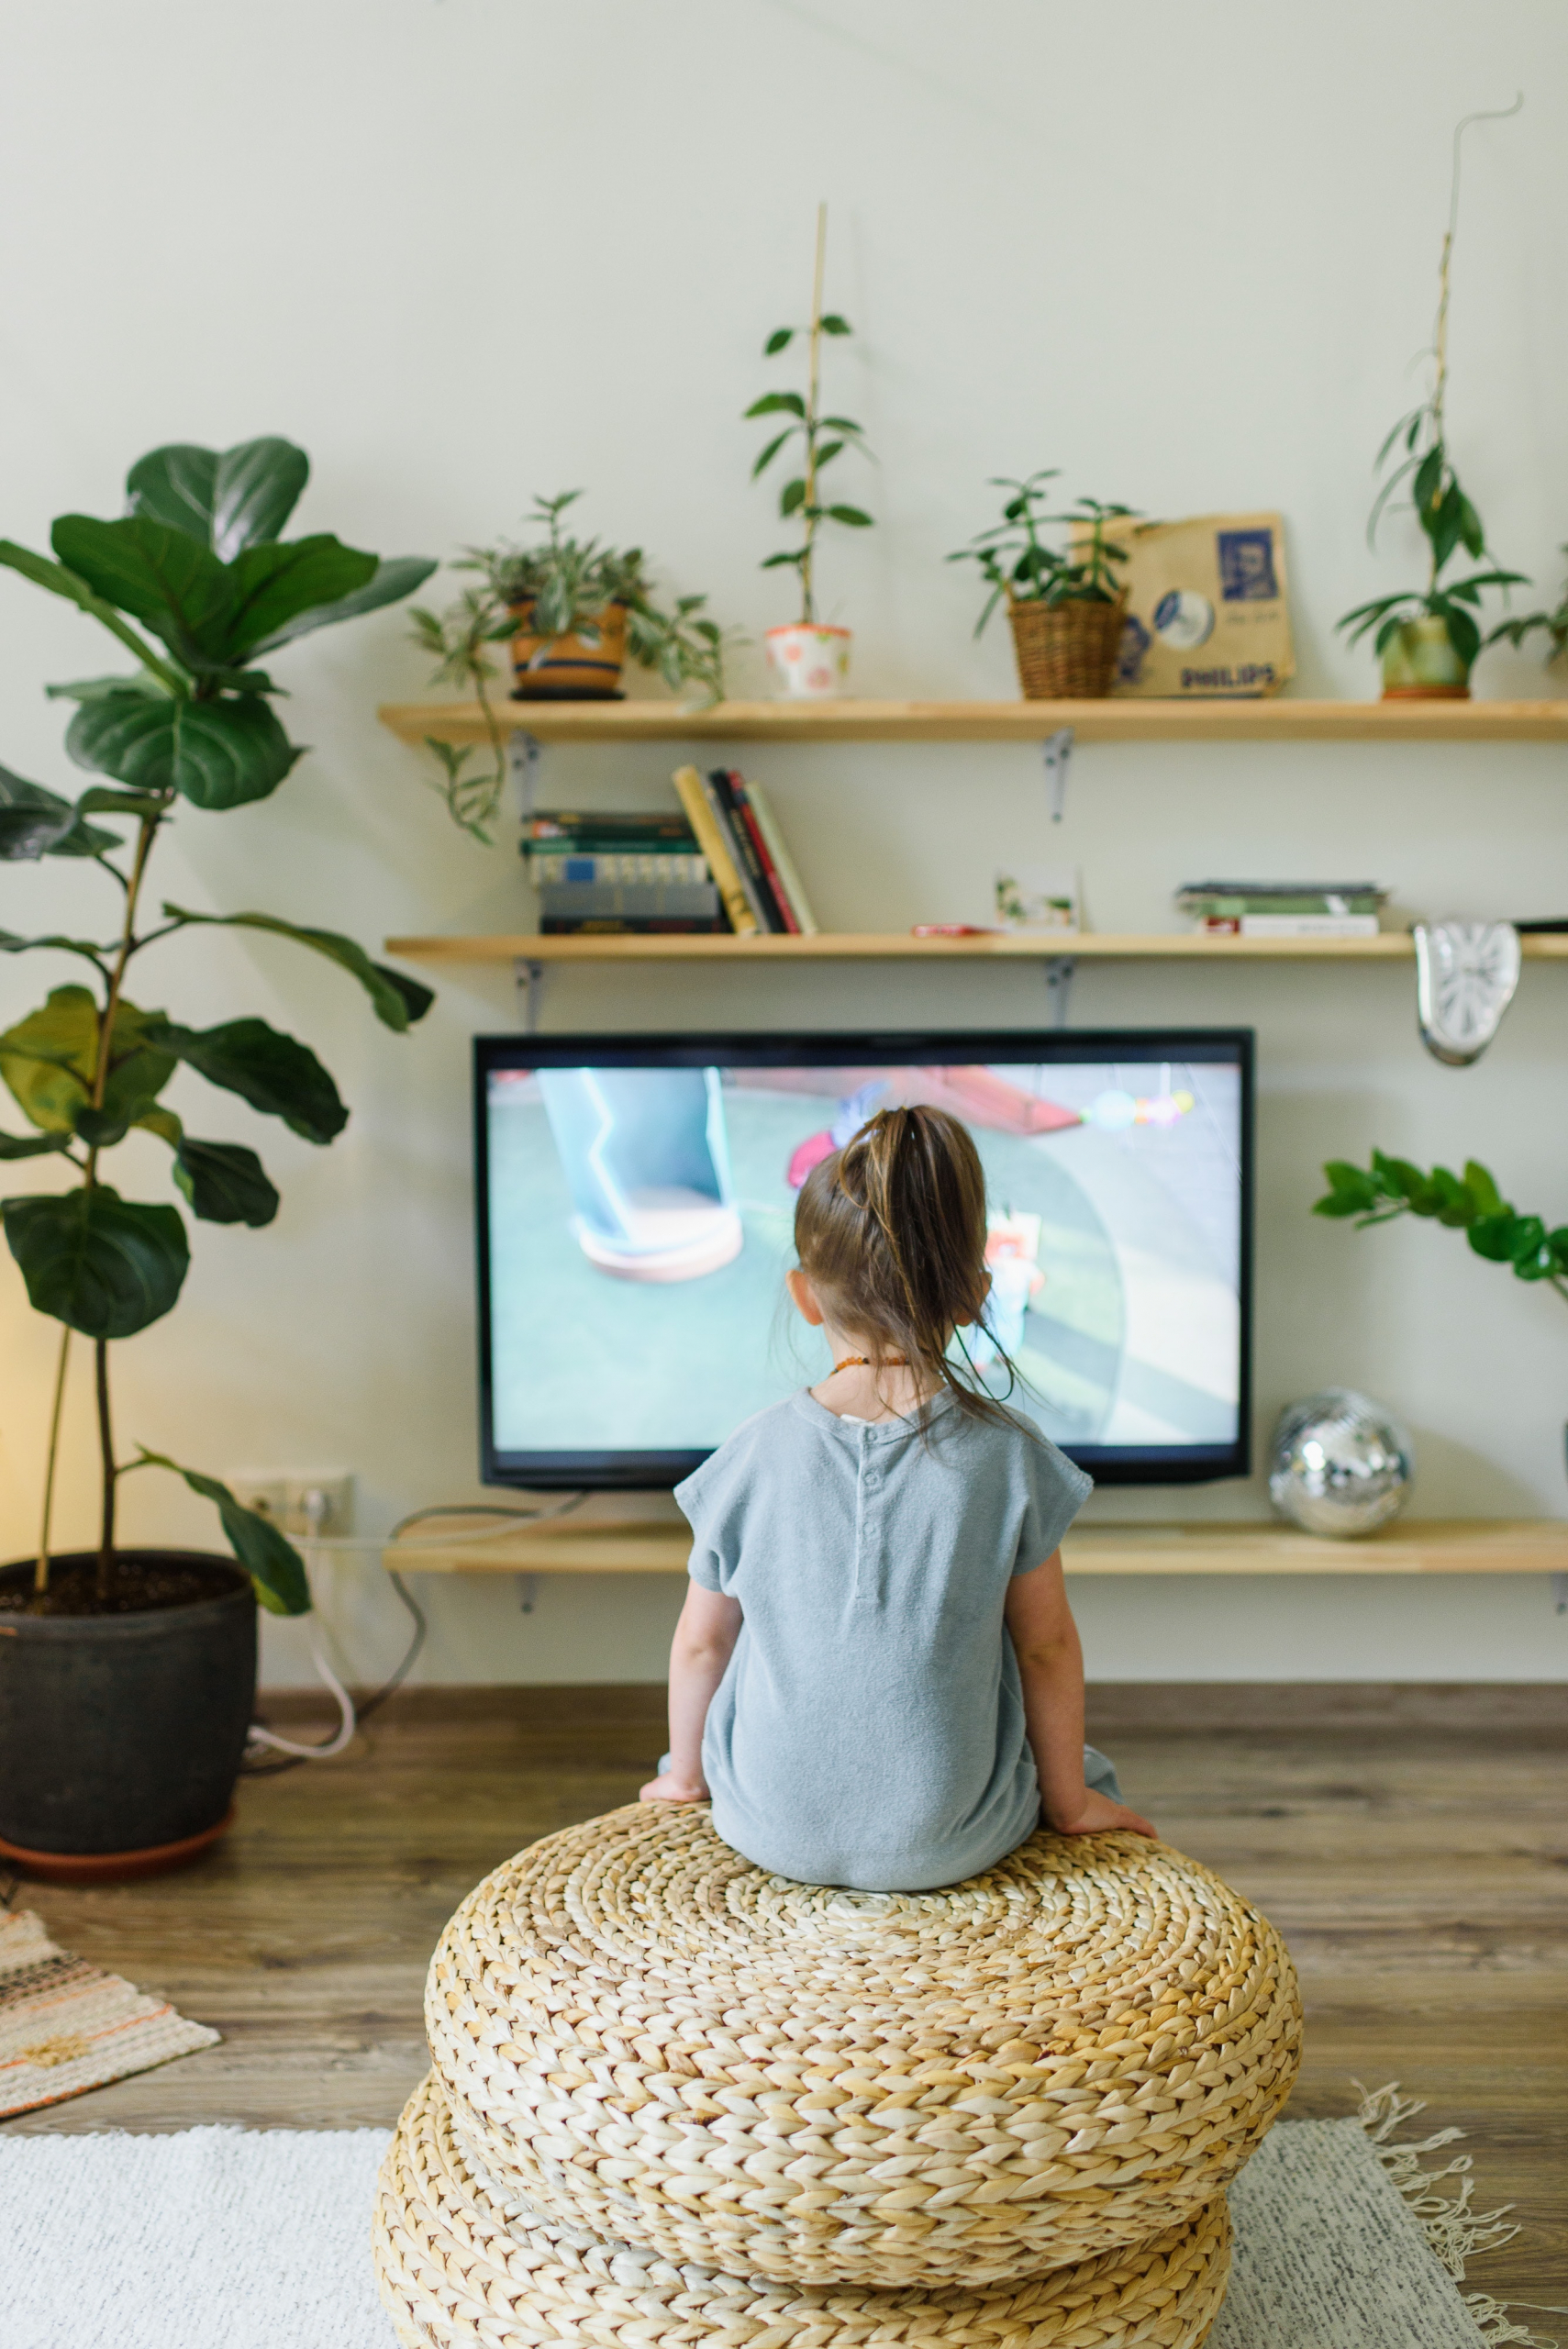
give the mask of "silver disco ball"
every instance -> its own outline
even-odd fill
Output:
[[[1319,1391],[1285,1408],[1276,1425],[1272,1448],[1269,1492],[1274,1508],[1306,1531],[1323,1536],[1351,1538],[1367,1535],[1391,1520],[1406,1504],[1415,1473],[1414,1449],[1408,1432],[1383,1406],[1354,1390],[1336,1387]]]

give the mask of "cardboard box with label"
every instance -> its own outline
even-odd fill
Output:
[[[1127,616],[1112,694],[1142,697],[1256,696],[1276,692],[1294,674],[1282,518],[1275,513],[1206,517],[1127,529]]]

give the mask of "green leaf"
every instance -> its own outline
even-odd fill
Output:
[[[1392,1157],[1375,1150],[1372,1152],[1372,1165],[1385,1193],[1412,1202],[1421,1196],[1427,1183],[1426,1175],[1410,1162]]]
[[[852,329],[847,320],[840,314],[824,314],[819,320],[820,328],[824,333],[834,336],[847,336],[852,333]]]
[[[785,484],[780,493],[778,508],[781,518],[787,518],[803,507],[806,495],[806,485],[803,479],[795,478]]]
[[[300,612],[285,625],[249,648],[252,655],[264,655],[319,628],[349,620],[400,600],[417,590],[439,567],[436,560],[407,556],[382,559],[367,584],[340,597]],[[490,640],[501,640],[514,629],[509,615],[489,632]]]
[[[254,544],[239,554],[229,568],[235,602],[222,650],[229,661],[288,640],[288,626],[301,616],[339,603],[372,585],[379,566],[375,555],[345,546],[334,535],[323,533],[291,542]]]
[[[165,811],[166,803],[161,797],[144,793],[139,794],[102,786],[93,786],[81,796],[76,805],[79,813],[109,813],[131,821],[159,816]],[[117,837],[113,844],[121,845]]]
[[[826,508],[829,517],[841,524],[858,528],[873,526],[873,518],[858,507],[843,504],[834,504]]]
[[[164,1020],[151,1034],[157,1045],[219,1087],[236,1093],[260,1113],[279,1116],[290,1129],[314,1143],[327,1144],[345,1127],[349,1117],[329,1074],[309,1049],[255,1018],[245,1018],[199,1032]]]
[[[18,953],[31,951],[52,950],[74,953],[95,963],[106,978],[104,959],[117,951],[113,945],[99,947],[90,941],[72,939],[62,934],[47,934],[28,938],[0,930],[0,952]]]
[[[1491,1262],[1508,1262],[1513,1260],[1519,1226],[1528,1221],[1540,1222],[1539,1219],[1522,1219],[1509,1209],[1495,1215],[1478,1217],[1468,1230],[1468,1243],[1474,1252]]]
[[[849,436],[862,434],[863,428],[853,420],[842,416],[823,416],[818,420],[819,429],[838,431]]]
[[[183,681],[180,673],[163,662],[110,604],[94,592],[87,583],[62,564],[52,562],[13,541],[0,540],[0,563],[16,571],[47,591],[71,600],[128,647],[150,673],[155,675],[167,692],[183,691]]]
[[[805,550],[777,553],[763,560],[759,567],[765,569],[783,567],[800,567],[805,560]]]
[[[177,791],[197,807],[217,811],[266,797],[283,781],[303,751],[291,744],[267,702],[256,696],[224,697],[201,703],[162,698],[129,686],[117,695],[106,695],[80,706],[68,730],[65,747],[79,765],[109,774],[141,793]]]
[[[52,989],[45,1005],[0,1036],[0,1074],[29,1121],[46,1131],[75,1132],[78,1112],[91,1097],[97,1064],[100,1007],[91,990],[78,985]],[[163,1015],[145,1013],[123,997],[117,1006],[103,1108],[112,1116],[137,1114],[154,1099],[173,1072],[173,1060],[148,1038]]]
[[[137,1127],[155,1133],[172,1147],[177,1147],[183,1137],[183,1130],[182,1121],[173,1112],[162,1108],[155,1108],[149,1110],[133,1120]]]
[[[106,602],[144,623],[182,659],[223,658],[235,595],[229,573],[216,554],[185,533],[139,515],[106,521],[82,515],[59,517],[51,529],[51,543],[60,561]]]
[[[1464,1171],[1464,1183],[1472,1200],[1476,1216],[1489,1217],[1513,1212],[1503,1201],[1492,1174],[1476,1161],[1466,1161]]]
[[[312,1603],[306,1572],[300,1554],[270,1520],[241,1505],[228,1486],[216,1479],[185,1468],[170,1458],[139,1446],[138,1465],[150,1464],[163,1467],[181,1476],[191,1490],[217,1506],[225,1534],[239,1562],[251,1576],[259,1602],[271,1612],[285,1616],[309,1612]]]
[[[746,419],[774,413],[787,413],[804,420],[806,414],[805,402],[799,395],[792,392],[773,392],[763,395],[751,405],[743,413]]]
[[[793,425],[770,441],[759,456],[752,466],[751,478],[755,480],[773,459],[799,427]]]
[[[225,1224],[243,1223],[257,1229],[273,1220],[281,1200],[254,1152],[241,1145],[199,1141],[183,1135],[175,1150],[174,1181],[199,1219]]]
[[[354,941],[329,930],[295,925],[263,913],[247,912],[221,917],[194,913],[166,901],[161,908],[164,916],[185,925],[244,927],[288,938],[337,962],[365,987],[379,1020],[395,1031],[404,1032],[412,1022],[424,1016],[435,999],[433,991],[372,961]]]
[[[0,1131],[0,1161],[14,1161],[62,1151],[69,1147],[71,1137],[67,1133],[51,1131],[26,1137],[17,1137]]]
[[[769,335],[763,346],[763,356],[775,355],[787,348],[794,337],[795,329],[784,326]]]
[[[131,509],[195,538],[227,562],[247,546],[278,538],[308,480],[309,461],[304,451],[280,438],[267,436],[219,453],[187,444],[174,444],[153,451],[138,462],[128,475],[127,487]]]
[[[44,855],[92,856],[121,845],[118,836],[80,821],[82,810],[63,798],[0,767],[0,861],[34,861]]]
[[[843,450],[845,443],[841,438],[828,442],[817,449],[815,461],[816,470],[817,473]]]
[[[1384,1196],[1374,1174],[1346,1162],[1327,1162],[1322,1170],[1330,1186],[1329,1193],[1315,1204],[1313,1212],[1330,1218],[1343,1218],[1373,1211]]]
[[[0,1201],[7,1243],[23,1275],[31,1306],[91,1339],[118,1340],[134,1335],[168,1312],[177,1299],[188,1264],[188,1244],[183,1220],[174,1208],[124,1201],[108,1186],[94,1185],[66,1193]]]

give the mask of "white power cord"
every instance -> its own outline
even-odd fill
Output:
[[[576,1492],[551,1509],[523,1509],[478,1505],[449,1505],[423,1508],[401,1519],[385,1537],[324,1536],[317,1530],[328,1510],[328,1497],[315,1489],[305,1497],[309,1530],[301,1543],[308,1557],[318,1550],[379,1552],[395,1545],[413,1551],[449,1546],[450,1536],[435,1535],[406,1543],[402,1538],[408,1527],[432,1519],[460,1516],[495,1516],[503,1521],[463,1538],[478,1542],[508,1533],[517,1520],[538,1520],[569,1514],[587,1497],[585,1492]],[[313,1628],[311,1634],[312,1656],[316,1670],[339,1704],[339,1727],[328,1741],[313,1745],[288,1741],[253,1721],[247,1733],[246,1756],[270,1749],[297,1761],[332,1758],[342,1753],[353,1739],[360,1720],[402,1684],[425,1642],[427,1620],[397,1573],[389,1571],[390,1578],[417,1625],[412,1641],[392,1678],[368,1700],[359,1716],[350,1695],[332,1670]]]

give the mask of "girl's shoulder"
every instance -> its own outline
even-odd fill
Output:
[[[739,1424],[697,1469],[674,1489],[674,1499],[688,1516],[687,1501],[710,1502],[719,1492],[732,1492],[750,1482],[760,1463],[777,1461],[782,1452],[797,1441],[798,1417],[794,1396],[755,1413]]]

